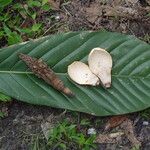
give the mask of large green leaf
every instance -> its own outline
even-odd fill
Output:
[[[124,35],[116,33],[101,31],[99,32],[72,32],[50,36],[5,48],[0,50],[0,91],[10,96],[22,101],[34,104],[45,105],[53,107],[61,108],[88,113],[94,115],[100,116],[122,114],[138,111],[150,107],[150,45],[147,44],[139,40],[132,36]],[[70,80],[67,74],[67,66],[77,59],[87,63],[87,56],[92,48],[99,47],[107,49],[111,54],[113,58],[112,85],[111,89],[105,90],[100,86],[96,87],[84,86],[79,85]],[[29,71],[24,63],[17,57],[20,52],[39,58],[41,58],[47,62],[49,66],[55,70],[69,88],[75,93],[76,97],[74,98],[69,98],[61,93],[60,93],[47,84],[42,80],[38,78]]]

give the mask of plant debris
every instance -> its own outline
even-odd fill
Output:
[[[95,143],[115,143],[119,141],[121,137],[124,133],[122,132],[115,132],[117,133],[103,134],[99,134],[96,138]]]
[[[115,117],[111,117],[108,121],[105,127],[105,130],[111,129],[116,127],[119,126],[123,129],[122,132],[124,132],[125,135],[131,143],[132,143],[133,147],[140,147],[141,145],[141,143],[137,138],[134,133],[134,126],[131,120],[126,117],[128,116],[113,116]],[[110,138],[109,140],[107,135],[106,138],[105,136],[106,140],[110,142]],[[102,137],[103,136],[100,136],[100,141]],[[114,142],[113,140],[112,142]]]
[[[124,131],[125,134],[128,139],[132,144],[134,147],[140,147],[141,145],[141,143],[137,138],[134,133],[134,127],[132,121],[130,119],[126,119],[121,125],[121,127]]]
[[[134,133],[134,126],[131,120],[129,119],[125,116],[114,116],[116,117],[111,117],[108,121],[105,127],[105,129],[115,128],[115,127],[119,126],[122,130],[118,132],[114,133],[104,134],[99,134],[96,138],[95,142],[98,143],[116,143],[121,139],[122,135],[125,135],[130,142],[131,142],[133,148],[134,147],[139,147],[141,146],[141,142],[139,141]]]
[[[52,9],[55,10],[59,10],[60,8],[60,0],[48,0],[49,5],[51,5]]]
[[[59,91],[67,95],[68,96],[73,97],[74,95],[73,93],[69,88],[65,87],[63,83],[59,78],[53,71],[53,70],[49,68],[47,64],[41,59],[33,58],[32,57],[25,54],[20,53],[19,56],[19,58],[23,60],[26,64],[32,71],[34,74],[40,78],[42,78],[45,82],[49,84],[54,88]]]
[[[105,126],[105,130],[108,130],[112,128],[116,127],[120,125],[127,119],[128,119],[127,116],[124,116],[120,115],[118,116],[114,116],[110,118],[109,119],[106,124]]]
[[[139,12],[135,9],[125,7],[119,6],[114,7],[106,6],[104,8],[105,15],[104,13],[105,16],[114,17],[114,16],[121,17],[129,17],[127,18],[132,19],[134,16],[134,18],[138,18],[140,14],[137,13]]]

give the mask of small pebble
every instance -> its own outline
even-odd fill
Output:
[[[95,135],[96,134],[96,130],[93,128],[89,128],[87,132],[88,135]]]
[[[60,20],[60,16],[58,15],[56,15],[55,18],[55,20]]]
[[[143,125],[147,126],[148,124],[149,126],[149,122],[147,121],[143,121]]]

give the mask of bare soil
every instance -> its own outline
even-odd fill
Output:
[[[58,24],[60,23],[56,30],[52,30],[45,33],[45,35],[48,34],[62,32],[82,30],[94,30],[105,29],[109,31],[122,32],[120,33],[131,34],[146,41],[146,42],[150,43],[150,4],[149,0],[86,0],[74,0],[70,1],[64,5],[61,3],[60,10],[54,10],[52,15],[59,16]],[[49,116],[59,116],[63,113],[63,115],[63,117],[57,117],[57,121],[60,121],[67,117],[76,119],[79,123],[80,119],[78,116],[71,112],[64,113],[63,112],[65,110],[60,110],[48,107],[42,106],[35,106],[20,102],[14,100],[12,103],[0,105],[3,107],[8,108],[8,116],[0,120],[0,150],[27,150],[31,149],[31,145],[34,135],[44,136],[42,131],[41,124],[49,120]],[[148,150],[150,149],[150,119],[146,119],[140,116],[138,112],[130,115],[131,120],[133,120],[135,127],[135,133],[138,138],[142,143],[141,150]],[[99,150],[128,150],[132,148],[132,146],[128,139],[124,137],[119,143],[111,144],[99,144]],[[104,129],[104,125],[108,118],[109,117],[101,118],[95,117],[87,115],[81,113],[81,118],[84,116],[90,120],[93,124],[97,131],[101,133]],[[45,24],[45,31],[50,25],[45,18],[47,18],[49,14],[43,14],[43,17],[41,19]],[[103,123],[95,126],[95,120],[101,119]],[[149,123],[148,125],[143,125],[143,121],[148,121]]]

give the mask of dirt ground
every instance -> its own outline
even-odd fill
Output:
[[[58,19],[58,21],[61,25],[56,30],[45,33],[45,35],[48,34],[62,32],[82,30],[94,30],[105,29],[109,31],[121,32],[122,33],[135,35],[135,36],[144,40],[150,44],[150,0],[72,0],[65,4],[66,5],[60,4],[60,10],[54,10],[53,13]],[[63,120],[65,117],[78,119],[76,115],[75,117],[72,112],[68,112],[64,113],[64,110],[60,110],[48,107],[40,106],[35,106],[24,103],[19,102],[14,100],[12,103],[4,104],[0,107],[4,107],[8,109],[8,116],[0,120],[0,150],[29,150],[34,136],[37,135],[42,136],[43,134],[41,124],[51,121],[50,117],[53,113],[53,116],[60,116],[62,117],[57,117],[57,121]],[[142,117],[139,113],[135,113],[130,115],[131,120],[134,122],[135,128],[135,134],[142,143],[141,150],[148,150],[150,149],[150,119],[146,119]],[[130,150],[132,147],[131,143],[126,138],[122,138],[122,139],[119,143],[111,144],[99,144],[99,150]],[[98,118],[103,120],[103,123],[96,127],[99,132],[103,132],[103,128],[106,121],[107,121],[108,117],[103,118]],[[47,19],[49,14],[43,14],[41,20],[43,20],[45,24],[45,31],[49,26]],[[86,115],[89,120],[96,120],[97,118],[92,116]],[[149,123],[148,125],[143,125],[144,120]],[[80,115],[85,117],[85,114]],[[93,122],[93,128],[95,125]],[[63,118],[61,115],[63,114]]]

